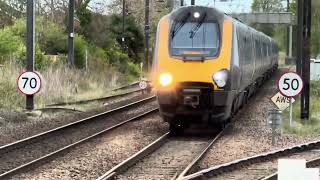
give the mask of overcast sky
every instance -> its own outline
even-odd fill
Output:
[[[199,5],[204,5],[218,8],[220,10],[227,13],[236,12],[240,13],[241,12],[250,12],[251,10],[251,5],[253,1],[254,0],[228,0],[225,2],[220,2],[220,0],[215,0],[217,1],[211,0],[196,0],[196,4]],[[188,4],[190,4],[191,0],[190,2],[186,1],[184,1]]]
[[[251,5],[253,1],[254,0],[224,0],[227,2],[220,2],[220,0],[216,0],[214,3],[215,0],[196,0],[196,4],[199,5],[203,5],[214,6],[220,10],[227,13],[236,12],[240,13],[243,12],[250,12],[251,10]],[[93,7],[96,9],[100,9],[100,10],[106,7],[108,3],[113,2],[110,0],[92,0],[91,3],[91,7]],[[188,4],[190,4],[191,0],[186,0],[184,1]]]

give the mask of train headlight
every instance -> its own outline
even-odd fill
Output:
[[[194,18],[198,19],[200,17],[200,13],[198,12],[196,12],[193,14]]]
[[[228,78],[228,70],[224,69],[219,71],[218,71],[214,73],[213,72],[212,78],[216,85],[220,88],[222,88],[226,86]]]
[[[171,74],[169,73],[162,73],[164,74],[160,74],[159,81],[161,85],[165,87],[170,85],[172,82],[173,78]]]

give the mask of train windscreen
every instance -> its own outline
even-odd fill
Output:
[[[219,50],[220,42],[220,38],[219,27],[217,23],[209,22],[199,22],[192,22],[178,23],[173,25],[170,38],[170,52],[172,56],[176,56],[181,57],[184,59],[198,60],[197,59],[203,60],[209,57],[213,57],[217,56]]]

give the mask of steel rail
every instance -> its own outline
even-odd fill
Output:
[[[278,150],[276,150],[249,157],[244,158],[235,160],[230,162],[215,166],[208,168],[186,176],[181,179],[185,180],[194,179],[204,177],[211,177],[220,174],[224,172],[229,172],[237,168],[238,167],[242,167],[242,166],[256,163],[260,162],[264,162],[268,160],[269,159],[284,156],[291,153],[303,152],[307,150],[311,150],[316,148],[320,146],[320,140],[316,141],[314,141],[307,143],[301,144]]]
[[[186,175],[194,169],[197,164],[205,155],[210,149],[215,142],[221,137],[224,131],[222,130],[218,135],[214,137],[214,138],[208,145],[189,165],[179,174],[177,178],[173,178],[179,180],[183,179]]]
[[[46,105],[47,107],[58,106],[62,106],[78,104],[83,104],[92,102],[97,101],[103,101],[112,99],[126,96],[134,93],[141,92],[143,91],[140,89],[132,91],[131,91],[119,94],[113,95],[108,96],[99,98],[84,100],[69,102],[64,102],[52,104]]]
[[[90,121],[90,120],[109,115],[116,112],[127,109],[131,107],[134,107],[141,104],[151,101],[155,100],[155,96],[150,96],[152,97],[145,98],[141,100],[135,102],[119,107],[100,113],[83,119],[64,125],[47,131],[37,134],[27,138],[23,139],[17,141],[0,147],[0,154],[2,154],[16,148],[22,147],[27,144],[33,141],[35,141],[47,135],[60,130],[71,127],[75,125]]]
[[[168,132],[138,152],[119,164],[111,169],[107,172],[98,178],[97,180],[103,180],[112,179],[116,176],[124,172],[125,171],[144,157],[145,157],[153,152],[158,148],[163,145],[170,136],[170,132]],[[222,131],[212,139],[204,149],[200,152],[198,156],[193,159],[193,160],[180,174],[176,173],[176,175],[171,179],[175,179],[179,180],[183,178],[188,172],[192,170],[197,163],[198,162],[203,158],[206,153],[223,133],[223,131]]]
[[[318,158],[315,158],[306,162],[306,167],[308,168],[312,168],[319,167],[320,163],[320,157],[316,157]],[[263,178],[261,179],[264,180],[277,180],[277,177],[278,173],[276,173],[278,172],[274,173],[270,175]]]
[[[67,146],[61,148],[55,151],[36,159],[22,165],[13,169],[2,174],[0,174],[0,179],[3,178],[7,177],[24,170],[24,169],[42,162],[51,158],[55,155],[57,155],[57,154],[70,149],[75,146],[85,142],[89,140],[97,137],[103,134],[115,129],[128,123],[142,118],[148,115],[157,111],[158,111],[158,108],[154,108],[154,109],[148,111],[143,113],[143,114],[138,115],[127,120],[110,127],[107,128],[94,134],[82,139]]]
[[[159,147],[163,145],[168,138],[169,138],[170,134],[171,133],[167,132],[159,138],[133,155],[114,167],[98,178],[97,180],[104,180],[111,179],[120,173],[124,171],[131,166],[136,163],[142,158],[148,155],[154,151]]]
[[[136,81],[130,84],[126,85],[125,85],[112,89],[112,91],[116,91],[124,89],[129,88],[136,86],[138,86],[140,82],[141,81]]]
[[[47,108],[43,108],[35,109],[35,111],[43,111],[41,112],[46,111],[52,111],[57,110],[61,111],[76,112],[84,112],[78,109],[72,108],[74,109],[70,108],[55,107],[45,107]]]

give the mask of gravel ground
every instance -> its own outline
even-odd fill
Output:
[[[261,179],[273,173],[277,172],[277,160],[276,158],[269,161],[265,162],[258,163],[243,167],[244,168],[239,168],[231,172],[227,172],[217,176],[208,179],[221,180],[239,179],[254,180]],[[289,156],[284,156],[279,158],[292,159],[306,159],[307,161],[319,157],[320,153],[320,151],[318,150],[314,150],[312,151],[303,152],[299,153],[295,153]]]
[[[162,119],[157,115],[150,115],[141,120],[130,123],[116,129],[111,132],[89,141],[76,147],[67,153],[40,167],[30,170],[29,172],[20,174],[13,177],[10,179],[30,179],[28,180],[38,179],[96,179],[114,166],[121,162],[164,134],[164,133],[168,131],[168,125],[162,121]]]
[[[271,130],[266,125],[266,121],[267,111],[275,108],[270,98],[277,93],[276,81],[283,72],[279,70],[258,92],[240,112],[236,115],[231,124],[226,130],[224,135],[217,141],[199,164],[201,170],[213,166],[232,161],[237,159],[255,155],[260,153],[283,148],[310,141],[317,139],[318,137],[300,137],[295,135],[285,134],[278,138],[275,146],[271,146]]]
[[[117,99],[102,107],[80,113],[72,113],[74,114],[66,113],[58,114],[54,115],[48,114],[43,117],[33,116],[27,116],[25,113],[21,112],[6,110],[0,110],[0,146],[40,133],[61,126],[93,115],[99,113],[121,106],[125,105],[150,96],[151,95],[140,95],[132,97]]]
[[[69,128],[66,128],[57,132],[52,133],[33,143],[28,144],[22,148],[15,149],[0,156],[0,174],[26,163],[43,156],[82,139],[101,131],[135,116],[143,113],[157,107],[157,103],[153,101],[143,105],[137,108],[132,109],[113,114],[105,118],[100,118],[88,121]]]
[[[163,145],[156,151],[149,156],[138,163],[133,167],[123,174],[116,177],[115,179],[145,179],[158,179],[156,180],[165,179],[171,179],[183,170],[208,144],[209,142],[208,138],[191,138],[181,137],[179,138],[169,138],[165,144]]]

